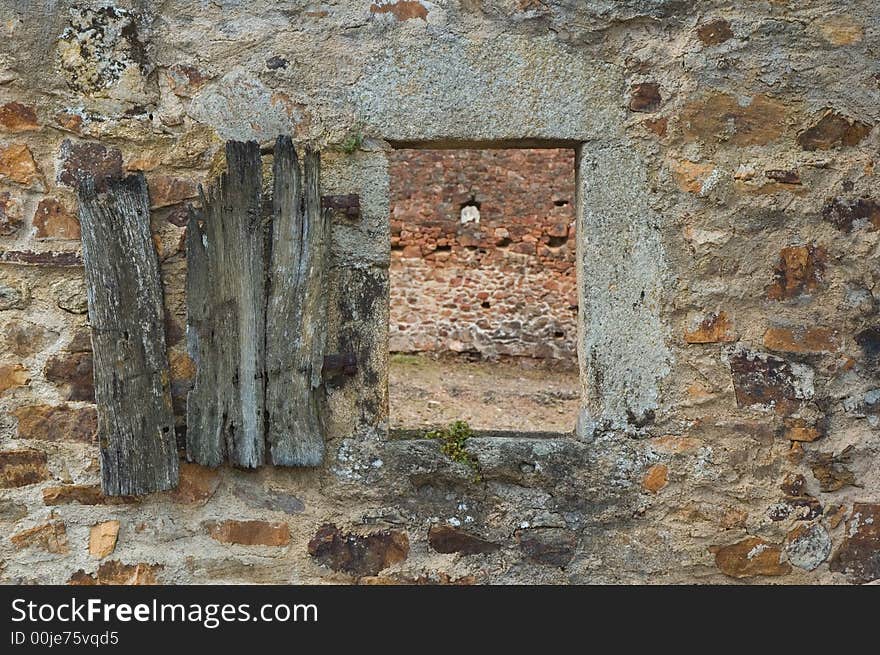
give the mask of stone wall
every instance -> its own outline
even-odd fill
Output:
[[[525,150],[399,150],[392,153],[389,172],[391,183],[391,350],[407,352],[445,351],[478,353],[484,357],[511,356],[565,360],[573,365],[576,357],[577,307],[574,219],[575,194],[573,149]]]
[[[878,17],[869,0],[757,1],[741,7],[713,1],[627,0],[616,3],[502,0],[299,2],[33,2],[5,0],[0,6],[0,580],[7,583],[220,582],[687,582],[864,583],[880,577],[880,479],[878,459],[880,332],[878,273]],[[86,302],[73,186],[83,168],[99,176],[142,171],[150,184],[154,235],[161,258],[178,424],[193,368],[184,340],[183,203],[223,168],[223,139],[255,139],[268,145],[279,131],[322,150],[325,192],[360,195],[361,217],[334,216],[328,351],[357,353],[358,376],[327,387],[328,459],[321,469],[210,470],[183,463],[179,490],[138,498],[107,498],[100,493]],[[487,146],[577,147],[578,356],[583,387],[579,438],[471,438],[463,461],[450,460],[435,441],[387,439],[389,158],[396,147]]]

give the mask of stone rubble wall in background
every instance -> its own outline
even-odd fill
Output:
[[[525,150],[398,150],[391,155],[391,303],[390,348],[392,352],[471,352],[487,358],[507,356],[562,360],[573,366],[576,358],[577,311],[574,216],[575,194],[574,151],[569,149]]]

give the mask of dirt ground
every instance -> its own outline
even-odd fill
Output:
[[[568,432],[574,428],[578,408],[579,388],[577,368],[558,364],[538,363],[534,360],[504,361],[472,361],[463,356],[448,355],[441,357],[428,355],[392,354],[390,368],[390,409],[392,429],[444,425],[456,420],[466,420],[472,428],[485,430],[552,431]]]

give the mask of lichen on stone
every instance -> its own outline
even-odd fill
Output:
[[[69,24],[58,39],[57,52],[58,62],[68,84],[73,90],[90,95],[113,95],[121,99],[133,99],[144,92],[145,78],[152,69],[147,53],[146,42],[139,30],[138,16],[130,10],[108,5],[95,8],[74,8],[70,10]],[[115,85],[120,93],[110,94],[106,91]]]

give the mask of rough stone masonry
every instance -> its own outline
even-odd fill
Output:
[[[880,115],[880,23],[872,2],[764,0],[741,6],[715,1],[408,0],[89,2],[0,0],[0,580],[9,583],[133,584],[207,582],[500,583],[683,582],[865,583],[880,578],[880,378],[880,196],[875,169]],[[182,461],[179,488],[140,498],[101,495],[92,365],[74,187],[85,171],[100,181],[140,170],[147,177],[166,308],[165,326],[178,431],[185,431],[185,397],[195,372],[185,339],[185,203],[224,168],[223,141],[231,139],[271,143],[279,133],[322,150],[323,193],[359,196],[360,215],[334,215],[327,352],[356,354],[357,373],[327,386],[327,457],[321,469],[210,469]],[[467,462],[450,460],[432,440],[390,440],[387,436],[389,157],[400,148],[551,146],[576,149],[577,347],[584,393],[578,429],[570,438],[470,438]]]
[[[577,309],[574,208],[574,151],[570,149],[499,150],[396,150],[390,156],[391,238],[389,343],[391,352],[454,352],[475,354],[485,358],[522,357],[551,360],[554,366],[576,367]]]

